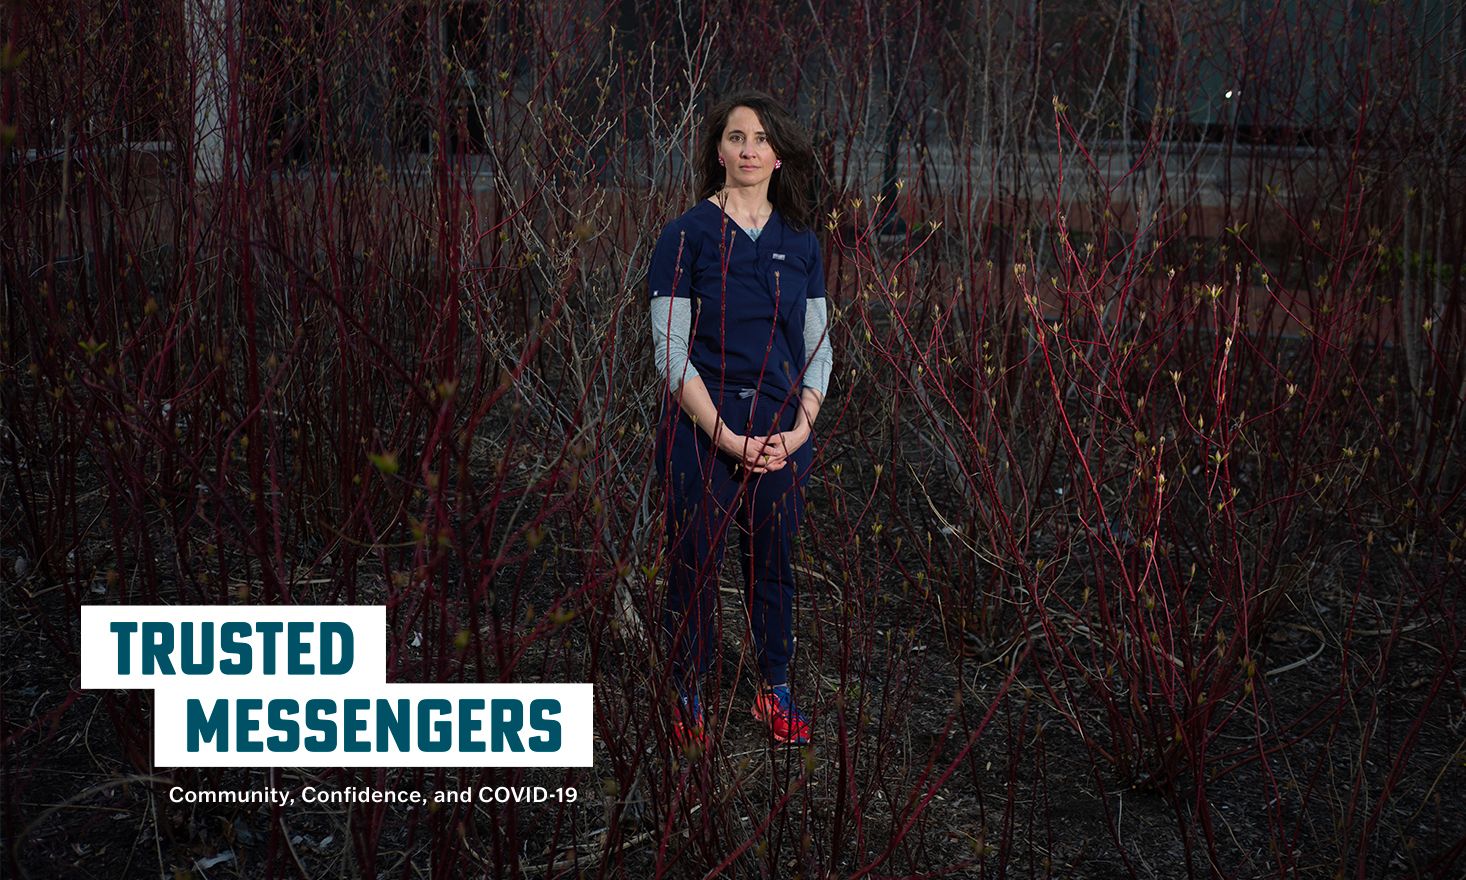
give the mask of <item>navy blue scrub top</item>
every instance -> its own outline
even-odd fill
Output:
[[[716,402],[723,394],[752,388],[778,399],[794,399],[807,358],[803,341],[807,299],[825,297],[824,271],[818,241],[813,231],[788,228],[776,208],[754,240],[717,204],[703,198],[662,230],[652,256],[648,278],[649,296],[691,297],[694,307],[689,359]]]

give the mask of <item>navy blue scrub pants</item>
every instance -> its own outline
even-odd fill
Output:
[[[663,480],[670,563],[669,588],[662,621],[676,677],[684,688],[691,687],[707,673],[715,645],[719,576],[727,533],[732,529],[739,534],[745,584],[745,605],[761,675],[767,684],[786,683],[793,640],[792,617],[795,589],[792,566],[793,544],[803,513],[803,490],[808,479],[813,453],[813,437],[793,453],[781,470],[759,474],[744,472],[733,457],[719,451],[669,394],[665,398],[656,447],[657,469]],[[747,397],[747,389],[732,388],[712,398],[727,427],[746,436],[760,436],[793,429],[797,415],[798,397],[773,397],[761,391]]]

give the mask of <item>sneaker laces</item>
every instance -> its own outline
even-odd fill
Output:
[[[779,711],[804,723],[808,723],[806,716],[795,706],[788,683],[765,687],[764,693],[773,697],[778,707]]]

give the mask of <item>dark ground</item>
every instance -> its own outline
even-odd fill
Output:
[[[518,865],[531,876],[651,876],[664,837],[663,863],[675,876],[699,876],[754,834],[780,793],[796,787],[771,829],[726,869],[731,876],[848,875],[886,851],[895,827],[906,825],[912,791],[936,793],[874,875],[907,876],[946,870],[953,876],[1188,877],[1186,833],[1197,834],[1187,791],[1172,804],[1158,792],[1129,789],[1106,764],[1095,764],[1071,724],[1058,714],[1033,667],[1045,654],[962,640],[898,583],[874,603],[837,595],[845,559],[823,566],[828,581],[801,595],[795,679],[817,719],[813,751],[771,746],[748,713],[752,675],[741,647],[735,565],[725,567],[723,691],[712,699],[717,746],[706,762],[667,754],[647,735],[639,779],[623,794],[599,733],[593,769],[490,774],[468,780],[576,787],[578,804],[518,807],[519,853],[493,852],[489,834],[469,834],[464,865]],[[65,623],[61,592],[29,579],[7,583],[4,636],[5,840],[7,865],[25,877],[359,877],[351,842],[371,814],[297,804],[290,808],[174,805],[165,798],[172,779],[189,788],[240,788],[370,779],[334,771],[162,771],[155,779],[123,762],[104,693],[74,691],[75,667],[44,634],[40,615]],[[1221,877],[1280,876],[1273,845],[1282,828],[1300,877],[1453,876],[1466,830],[1463,708],[1439,702],[1416,733],[1404,773],[1384,803],[1363,865],[1354,838],[1406,739],[1441,659],[1425,626],[1397,639],[1384,678],[1372,683],[1386,709],[1363,743],[1368,693],[1339,705],[1339,681],[1359,677],[1322,638],[1339,615],[1347,559],[1299,592],[1299,608],[1278,622],[1266,647],[1269,669],[1305,661],[1267,679],[1273,726],[1340,711],[1337,730],[1326,724],[1260,761],[1247,764],[1207,786]],[[428,824],[460,821],[465,815],[420,817],[414,830],[406,807],[386,807],[380,817],[376,876],[438,876]],[[660,730],[644,696],[622,697],[640,682],[632,665],[611,661],[598,684],[598,708],[635,731]],[[455,774],[389,769],[379,777],[386,788],[459,788]],[[960,760],[969,732],[991,706],[1015,658],[1021,666],[989,726]],[[1247,750],[1256,721],[1240,712],[1219,741]],[[481,803],[470,808],[477,828],[501,827],[508,817]],[[858,803],[861,818],[844,824],[837,856],[831,830],[836,809],[848,816]],[[1208,875],[1204,841],[1192,839],[1190,873]],[[856,645],[842,677],[839,632],[850,627]],[[608,861],[601,845],[616,801],[622,803]],[[1269,804],[1265,773],[1276,777],[1284,802]],[[680,790],[677,806],[661,802],[661,791]],[[1354,790],[1361,758],[1369,788]],[[1102,716],[1086,711],[1103,740]],[[40,730],[16,733],[39,716]],[[622,743],[621,761],[638,748]]]

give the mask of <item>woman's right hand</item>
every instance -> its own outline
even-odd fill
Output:
[[[719,447],[726,453],[735,458],[744,469],[753,473],[766,473],[782,469],[787,461],[776,444],[770,444],[770,438],[764,436],[735,434],[731,432],[724,432],[719,439]]]
[[[753,473],[765,473],[783,468],[788,453],[781,437],[747,436],[736,433],[721,418],[700,376],[693,375],[684,380],[676,393],[679,404],[707,436],[713,439],[718,449],[731,456],[745,469]]]

